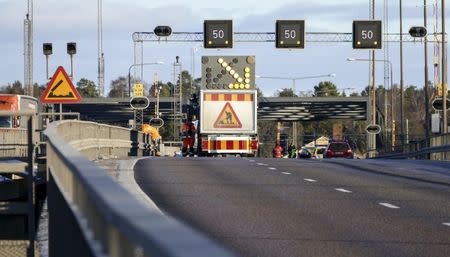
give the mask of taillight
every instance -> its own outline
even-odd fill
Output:
[[[258,141],[256,140],[251,140],[250,145],[250,149],[253,150],[258,150]]]
[[[208,139],[206,138],[202,138],[202,142],[201,140],[202,144],[201,144],[202,146],[202,150],[204,151],[208,151]]]
[[[352,153],[352,151],[353,150],[349,149],[348,148],[347,153]]]

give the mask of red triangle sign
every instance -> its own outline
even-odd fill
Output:
[[[222,110],[219,115],[214,124],[214,128],[242,128],[242,124],[236,114],[234,110],[229,102],[227,102]]]
[[[71,80],[62,66],[59,66],[56,71],[48,85],[46,89],[41,96],[40,101],[43,103],[76,103],[81,101],[82,99],[78,92],[74,86]]]

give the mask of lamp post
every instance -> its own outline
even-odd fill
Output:
[[[442,22],[441,20],[442,26],[442,49],[441,47],[442,55],[442,92],[443,102],[442,100],[443,106],[442,112],[443,114],[443,132],[444,134],[448,133],[447,112],[447,104],[446,102],[448,89],[447,88],[447,60],[446,37],[445,16],[445,0],[441,0],[441,4]]]
[[[256,78],[269,79],[288,80],[292,80],[292,90],[293,94],[295,94],[296,88],[295,88],[297,80],[308,79],[320,78],[325,77],[334,77],[337,75],[335,74],[327,74],[325,75],[315,75],[311,76],[295,77],[288,77],[268,76],[261,76],[257,75],[255,76]],[[292,140],[295,146],[296,144],[297,146],[297,123],[293,121],[293,133]],[[278,127],[280,127],[280,123],[278,121]],[[279,143],[279,138],[277,138],[277,142]]]
[[[390,77],[391,99],[391,104],[390,102],[391,107],[390,111],[391,121],[391,146],[394,147],[395,141],[395,134],[392,132],[395,130],[394,125],[395,121],[394,116],[394,105],[393,103],[394,99],[393,86],[393,68],[391,60],[379,59],[373,61],[377,62],[384,62],[389,64],[390,72]],[[386,88],[384,88],[384,120],[385,132],[386,134],[387,122],[387,99]],[[346,60],[350,62],[357,61],[361,61],[366,62],[371,61],[373,60],[368,59],[354,58],[347,58]],[[373,110],[375,111],[376,106],[373,106]]]
[[[287,80],[291,80],[292,82],[292,90],[294,94],[296,91],[296,82],[297,80],[310,79],[326,77],[334,77],[337,75],[335,74],[327,74],[325,75],[315,75],[311,76],[295,77],[287,77],[269,76],[261,76],[257,75],[255,76],[256,78],[269,79]]]
[[[161,65],[165,63],[161,61],[157,61],[159,62],[148,63],[144,63],[134,64],[130,65],[128,73],[128,95],[130,98],[131,94],[131,70],[133,67],[140,66],[158,65]]]
[[[402,148],[403,151],[403,146],[405,143],[404,138],[405,132],[404,127],[405,129],[404,122],[404,83],[403,62],[403,9],[402,0],[399,0],[399,12],[400,24],[399,22],[400,29],[399,27],[400,33],[400,117],[400,137]]]

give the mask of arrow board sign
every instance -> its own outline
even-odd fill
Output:
[[[202,70],[201,89],[218,90],[255,90],[255,56],[202,56]]]

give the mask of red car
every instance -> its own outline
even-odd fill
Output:
[[[331,142],[326,149],[325,153],[324,154],[324,158],[345,158],[352,159],[354,158],[354,154],[350,146],[347,142]]]

